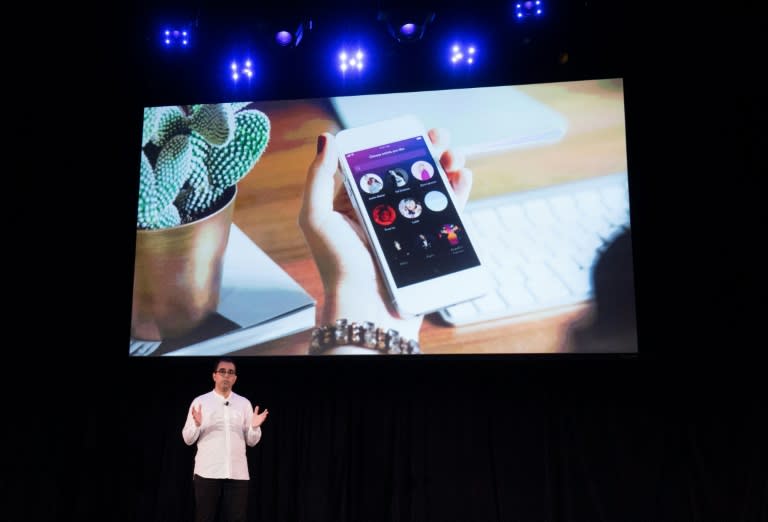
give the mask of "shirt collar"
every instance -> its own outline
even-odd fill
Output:
[[[230,394],[226,397],[220,394],[214,389],[213,392],[214,396],[221,399],[223,403],[225,401],[230,401],[233,397],[234,393],[230,391]]]

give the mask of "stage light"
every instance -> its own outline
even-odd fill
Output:
[[[357,49],[355,52],[349,52],[343,49],[339,54],[339,70],[344,74],[352,72],[359,73],[363,71],[365,66],[366,55],[361,49]]]
[[[416,25],[413,23],[406,23],[401,26],[399,30],[399,34],[405,37],[412,37],[416,32]]]
[[[542,0],[528,0],[524,1],[519,1],[515,2],[515,20],[522,21],[529,18],[538,18],[543,16],[543,4]]]
[[[161,31],[161,39],[162,43],[165,48],[186,48],[190,46],[191,38],[191,31],[186,28],[166,28]]]
[[[281,48],[296,48],[304,41],[313,29],[314,25],[312,19],[306,17],[296,16],[279,16],[281,17],[263,19],[257,25],[257,29],[269,40],[271,44]]]
[[[377,15],[377,19],[385,24],[387,31],[397,42],[402,43],[414,42],[423,39],[427,26],[435,19],[435,12],[430,10],[422,9],[389,8],[380,10]]]
[[[470,66],[476,62],[478,53],[477,48],[474,44],[469,44],[467,45],[458,43],[454,43],[450,48],[450,52],[449,52],[451,64],[455,66],[470,65]]]
[[[241,81],[250,81],[254,75],[254,64],[253,60],[249,58],[246,58],[240,61],[232,60],[229,66],[231,79],[234,83],[238,83]]]
[[[288,25],[278,28],[275,34],[275,40],[280,47],[298,47],[308,33],[312,30],[313,26],[312,20],[302,20],[294,25]]]
[[[293,35],[289,31],[281,30],[276,33],[276,40],[279,45],[284,46],[289,45],[293,40]]]

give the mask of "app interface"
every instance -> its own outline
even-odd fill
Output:
[[[404,140],[346,154],[347,161],[392,273],[397,287],[403,287],[479,265],[479,259],[465,232],[464,227],[447,193],[449,189],[445,185],[422,137],[418,136]]]

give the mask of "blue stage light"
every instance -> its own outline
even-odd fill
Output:
[[[471,65],[475,63],[477,59],[477,47],[473,44],[469,44],[467,45],[458,43],[454,43],[450,49],[450,60],[452,65],[456,66],[467,65]]]
[[[393,7],[381,9],[377,15],[377,19],[384,23],[389,34],[399,43],[409,43],[421,40],[424,36],[427,26],[432,23],[435,17],[434,11],[426,10],[414,7],[410,8],[397,8]]]
[[[293,41],[293,35],[290,31],[282,30],[276,33],[275,38],[276,41],[279,45],[284,46],[290,45]]]
[[[515,20],[521,21],[530,18],[537,18],[543,16],[543,4],[542,0],[527,0],[523,1],[519,1],[515,2]]]
[[[191,32],[189,29],[177,28],[167,28],[162,31],[161,38],[164,47],[169,48],[184,48],[189,47],[191,39]]]
[[[339,54],[339,70],[344,74],[351,72],[359,73],[363,71],[366,58],[365,53],[360,49],[353,52],[347,52],[346,50],[342,50]]]
[[[266,25],[266,29],[274,38],[274,42],[281,47],[293,48],[298,47],[305,38],[313,29],[313,21],[310,19],[301,19],[296,21],[280,21],[283,23],[271,23]]]
[[[401,35],[405,37],[409,37],[413,36],[416,31],[416,25],[413,23],[405,23],[400,27],[399,31]]]
[[[243,80],[250,81],[254,75],[254,64],[252,59],[247,58],[240,61],[235,60],[231,61],[229,68],[230,70],[230,75],[233,82],[237,83]]]

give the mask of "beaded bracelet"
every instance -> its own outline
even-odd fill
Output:
[[[396,330],[376,327],[374,323],[366,321],[361,323],[355,322],[348,323],[347,319],[337,319],[334,324],[328,324],[313,328],[309,350],[309,355],[318,355],[329,349],[339,346],[348,346],[352,345],[375,350],[384,354],[421,354],[419,341],[402,337]]]

